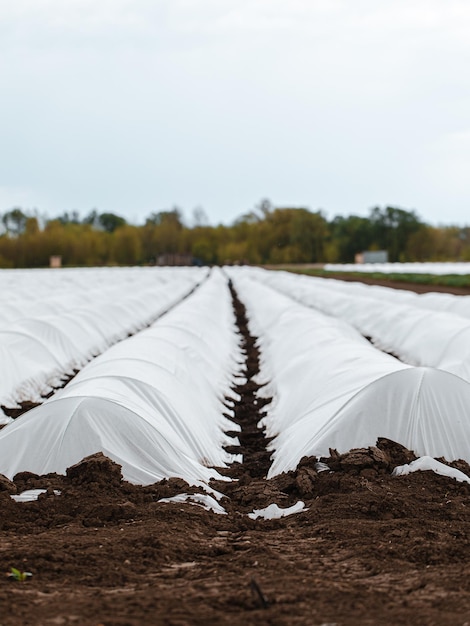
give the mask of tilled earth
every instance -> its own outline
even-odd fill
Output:
[[[373,447],[321,459],[330,469],[321,472],[316,458],[303,458],[296,470],[266,481],[269,460],[264,435],[256,426],[269,400],[258,400],[251,377],[257,372],[259,356],[254,338],[249,336],[243,307],[234,294],[234,304],[246,354],[246,382],[234,390],[242,397],[235,407],[235,420],[243,429],[234,453],[243,453],[244,462],[219,470],[234,480],[211,485],[226,496],[220,501],[228,514],[217,514],[190,503],[159,503],[160,498],[197,491],[178,478],[147,486],[134,486],[121,479],[120,467],[99,453],[69,469],[66,476],[20,473],[11,481],[0,479],[0,570],[6,573],[0,581],[0,625],[162,625],[251,624],[334,626],[390,624],[470,626],[470,486],[426,471],[393,478],[392,468],[415,459],[413,452],[383,438]],[[277,520],[250,519],[247,514],[275,502],[284,509],[302,500],[308,510]],[[48,489],[36,502],[16,503],[9,496],[31,488]],[[7,576],[12,567],[33,574],[24,583]],[[470,468],[464,461],[452,464],[470,475]]]

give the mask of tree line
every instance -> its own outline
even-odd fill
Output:
[[[320,263],[330,262],[353,263],[357,253],[369,250],[387,250],[390,261],[470,261],[470,227],[448,226],[433,227],[422,221],[415,211],[390,206],[372,208],[367,217],[338,215],[329,221],[322,211],[311,211],[306,208],[275,207],[266,199],[253,209],[242,215],[230,225],[209,226],[202,211],[196,212],[195,224],[186,225],[182,213],[178,208],[151,213],[142,225],[133,225],[117,214],[93,211],[82,219],[77,212],[67,213],[51,219],[45,219],[17,207],[2,214],[0,218],[0,268],[47,267],[51,256],[61,256],[64,266],[126,265],[167,263],[230,264],[236,263],[259,264]]]

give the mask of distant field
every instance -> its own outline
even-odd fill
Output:
[[[450,287],[466,289],[470,289],[470,264],[469,267],[469,274],[453,273],[446,274],[420,273],[406,271],[402,272],[395,271],[391,272],[367,270],[369,271],[355,271],[351,269],[343,270],[339,270],[337,265],[334,269],[329,270],[316,267],[307,267],[300,265],[290,265],[286,266],[279,266],[275,269],[282,270],[314,276],[329,278],[338,278],[346,280],[356,279],[362,282],[366,276],[367,279],[380,280],[390,282],[405,283],[421,285]]]

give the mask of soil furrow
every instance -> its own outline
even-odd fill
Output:
[[[270,440],[265,435],[265,427],[259,427],[259,422],[267,414],[261,410],[272,400],[257,397],[257,392],[263,385],[254,381],[260,370],[259,365],[260,353],[257,343],[257,338],[250,334],[245,306],[240,300],[233,286],[229,281],[236,321],[241,340],[241,346],[246,360],[240,373],[242,382],[232,389],[241,398],[235,401],[233,408],[234,416],[230,418],[241,427],[241,431],[229,433],[238,438],[240,444],[226,447],[231,454],[241,454],[243,458],[242,463],[233,463],[228,470],[222,470],[224,474],[233,478],[239,478],[244,475],[251,478],[265,478],[270,466],[270,452],[265,448]]]

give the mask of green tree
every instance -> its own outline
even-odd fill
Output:
[[[139,229],[134,226],[127,225],[117,229],[113,236],[113,247],[114,251],[113,255],[116,262],[121,265],[134,265],[140,263],[142,255],[142,246],[141,239],[139,235]]]
[[[335,245],[336,261],[343,263],[350,263],[354,262],[356,254],[363,251],[368,250],[373,246],[373,234],[369,218],[352,215],[347,217],[337,216],[333,219],[330,225],[331,241]]]
[[[423,223],[414,211],[407,211],[399,208],[389,207],[382,209],[375,207],[370,211],[370,220],[374,240],[380,249],[386,249],[389,254],[389,258],[390,262],[406,261],[406,254],[407,242],[409,237],[424,227]]]
[[[6,232],[11,236],[17,236],[24,232],[28,218],[28,216],[20,207],[16,207],[6,212],[2,217],[2,223],[4,227]]]
[[[321,212],[311,212],[306,209],[301,208],[293,210],[290,225],[290,245],[295,247],[298,251],[297,262],[309,262],[316,263],[322,261],[324,257],[324,245],[328,232],[327,221]]]
[[[98,222],[101,227],[107,232],[112,233],[117,229],[126,225],[127,223],[124,218],[113,213],[101,213],[98,218]]]
[[[81,220],[78,211],[73,211],[71,212],[65,212],[57,218],[61,223],[65,225],[70,224],[79,224]]]
[[[177,207],[169,211],[164,211],[152,213],[146,220],[144,228],[143,239],[143,246],[144,256],[147,261],[156,260],[159,255],[166,254],[186,253],[189,252],[189,242],[186,241],[186,234],[181,212]]]

